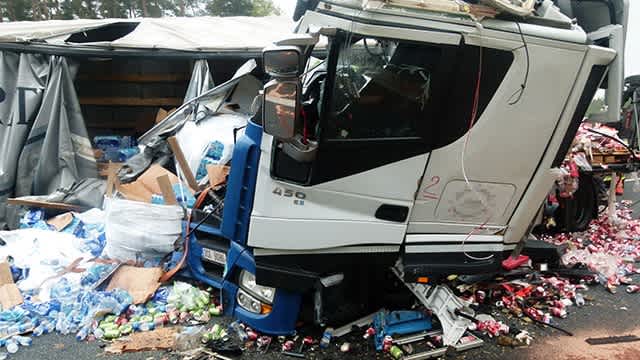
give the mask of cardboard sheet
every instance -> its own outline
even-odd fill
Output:
[[[112,290],[118,288],[127,291],[133,298],[133,304],[139,304],[144,303],[153,295],[160,285],[159,279],[163,273],[162,268],[146,268],[123,265],[113,275],[106,290]]]
[[[226,182],[226,178],[230,170],[230,166],[219,165],[215,165],[211,164],[206,167],[208,175],[210,187],[214,188]]]
[[[141,175],[140,175],[136,181],[126,184],[119,184],[118,191],[124,195],[127,199],[132,200],[146,202],[151,202],[151,196],[154,194],[162,194],[162,190],[157,181],[157,178],[164,175],[168,176],[169,180],[172,185],[180,183],[180,182],[177,176],[159,165],[153,164]],[[193,195],[193,189],[185,185],[185,188],[189,189]]]
[[[164,327],[152,331],[142,332],[137,332],[125,338],[119,339],[115,341],[105,349],[105,352],[113,354],[118,354],[126,352],[132,352],[156,350],[170,350],[176,348],[176,334],[180,331],[180,327]]]
[[[47,220],[47,224],[48,224],[54,227],[57,231],[61,231],[68,226],[72,222],[74,217],[72,212],[67,212],[54,217]]]
[[[9,309],[15,306],[23,303],[23,298],[18,288],[13,281],[13,279],[8,262],[2,262],[0,265],[0,302],[3,310]]]

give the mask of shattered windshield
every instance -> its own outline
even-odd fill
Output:
[[[340,44],[336,42],[333,46],[339,46],[337,63],[335,69],[335,82],[332,93],[330,110],[325,135],[327,139],[348,139],[418,137],[418,129],[420,122],[425,121],[427,105],[431,97],[432,72],[442,53],[439,48],[423,44],[367,38],[346,39]]]

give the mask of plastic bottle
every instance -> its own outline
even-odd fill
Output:
[[[153,321],[149,322],[142,322],[139,327],[140,331],[148,331],[153,330],[155,329],[155,325]]]
[[[32,334],[37,337],[50,333],[54,330],[54,326],[49,322],[45,320],[39,324],[33,331]]]
[[[333,334],[334,329],[330,327],[327,327],[324,332],[321,339],[319,344],[320,348],[324,349],[328,347],[331,341]]]
[[[26,319],[28,320],[22,322],[22,323],[10,325],[7,329],[7,334],[21,334],[31,330],[35,328],[34,323],[34,321],[30,319]]]
[[[229,325],[229,329],[233,331],[238,337],[242,342],[244,342],[248,339],[248,335],[243,327],[238,321],[234,321]]]
[[[176,337],[176,350],[181,351],[187,351],[195,348],[200,346],[202,337],[205,332],[205,328],[202,326],[194,326],[190,327],[185,327]]]
[[[76,340],[81,341],[85,340],[89,334],[90,332],[90,327],[88,326],[83,326],[76,334]]]
[[[8,353],[13,354],[17,352],[19,348],[17,341],[12,338],[10,339],[8,339],[6,345],[6,349]]]
[[[14,340],[21,346],[27,347],[32,345],[32,338],[27,336],[23,336],[17,335],[12,337],[13,341]]]

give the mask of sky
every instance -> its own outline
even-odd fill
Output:
[[[625,58],[625,76],[640,74],[640,0],[630,0],[630,7],[627,34],[627,38]],[[294,10],[296,0],[273,0],[276,5],[282,10],[285,15],[291,16]]]

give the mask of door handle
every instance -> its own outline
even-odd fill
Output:
[[[398,222],[404,222],[407,218],[409,210],[410,209],[406,206],[393,205],[387,204],[382,204],[376,211],[375,216],[377,219]]]

